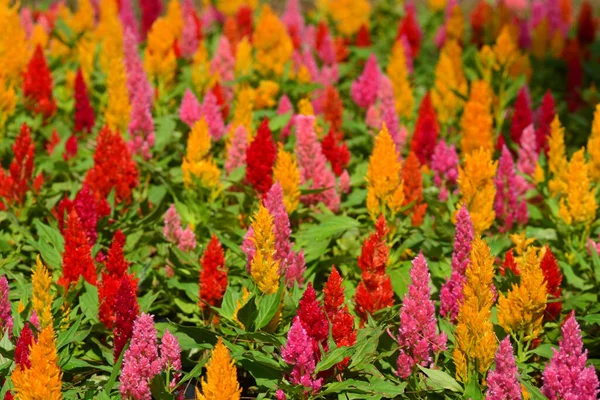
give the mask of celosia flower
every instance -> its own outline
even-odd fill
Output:
[[[322,385],[324,379],[313,377],[316,365],[315,357],[312,346],[312,342],[301,322],[296,316],[288,333],[286,345],[281,350],[283,359],[287,364],[294,366],[289,376],[290,382],[295,385],[301,385],[314,393],[319,391]]]
[[[472,83],[469,100],[466,104],[461,119],[462,136],[461,139],[461,148],[464,153],[469,153],[483,148],[483,149],[491,152],[494,148],[494,141],[493,122],[491,106],[494,95],[491,88],[487,82],[483,80],[479,80]]]
[[[518,380],[518,370],[514,360],[513,348],[510,342],[510,338],[508,337],[501,341],[495,356],[495,369],[489,372],[487,378],[488,389],[486,395],[486,400],[522,399],[520,382]]]
[[[556,259],[550,248],[546,245],[545,251],[541,259],[541,267],[546,283],[546,288],[549,300],[546,304],[544,316],[544,321],[553,321],[559,316],[562,309],[562,302],[559,300],[562,294],[562,288],[560,287],[563,277],[563,275]]]
[[[195,96],[190,89],[186,89],[184,96],[183,96],[179,112],[180,119],[189,126],[192,127],[196,121],[200,119],[202,115],[202,109],[200,104]]]
[[[548,187],[552,196],[557,196],[562,193],[566,193],[567,187],[566,176],[569,163],[567,159],[565,142],[564,137],[564,131],[557,114],[551,124],[551,125],[548,143],[548,168],[551,175],[552,176],[548,184]]]
[[[139,28],[134,12],[133,8],[132,1],[125,1],[119,3],[119,17],[125,32],[129,31],[133,34],[133,38],[136,44],[141,41]]]
[[[593,18],[594,14],[592,6],[590,2],[586,0],[581,5],[579,12],[578,20],[577,25],[577,38],[580,44],[584,46],[594,43],[596,31],[598,27],[598,22]]]
[[[23,94],[25,101],[25,105],[27,109],[37,114],[42,114],[44,118],[48,118],[53,115],[57,108],[56,103],[52,95],[53,83],[51,72],[48,66],[41,47],[38,44],[34,53],[27,66],[27,70],[23,76]]]
[[[379,103],[378,105],[381,116],[381,121],[386,124],[390,134],[397,145],[398,150],[404,148],[406,137],[400,137],[400,128],[395,103],[394,92],[392,83],[388,77],[382,74],[378,92],[378,99]]]
[[[595,182],[600,182],[600,104],[597,104],[593,119],[591,133],[588,139],[587,146],[587,151],[589,158],[590,178]]]
[[[472,223],[466,205],[463,205],[456,215],[456,230],[454,238],[454,246],[452,256],[452,273],[450,277],[442,287],[440,294],[441,305],[440,310],[441,315],[447,317],[453,322],[458,314],[463,297],[463,286],[466,280],[466,270],[470,261],[471,243],[474,237],[474,232]]]
[[[358,32],[361,26],[368,24],[369,16],[371,12],[371,4],[365,0],[329,0],[322,3],[327,13],[332,19],[338,32],[345,37],[349,37]]]
[[[127,85],[127,75],[123,58],[120,54],[111,62],[111,66],[107,73],[106,90],[108,97],[108,101],[105,112],[105,117],[107,125],[113,130],[125,132],[129,123],[131,110],[130,95]]]
[[[45,266],[43,265],[39,256],[39,254],[36,259],[36,264],[33,271],[32,278],[32,298],[33,308],[39,319],[40,327],[44,328],[52,324],[52,315],[51,308],[53,300],[53,296],[50,291],[52,281],[52,277]]]
[[[90,103],[88,92],[81,69],[79,67],[75,81],[75,91],[74,95],[75,101],[75,111],[74,132],[83,132],[90,133],[95,123],[94,111]]]
[[[75,135],[71,135],[67,140],[65,144],[65,150],[63,154],[63,158],[66,162],[67,161],[71,159],[77,155],[78,147],[78,143],[77,138]]]
[[[493,179],[496,173],[497,166],[497,162],[492,161],[491,152],[481,149],[466,155],[464,165],[459,168],[459,175],[458,182],[461,195],[461,199],[460,203],[467,206],[473,225],[475,232],[479,234],[489,228],[495,220],[495,213],[493,208],[496,191]]]
[[[423,33],[417,21],[415,5],[411,2],[405,2],[405,14],[399,25],[396,40],[406,37],[410,45],[411,55],[412,58],[416,58],[419,52]]]
[[[115,319],[113,332],[114,336],[114,346],[113,353],[115,362],[118,359],[130,338],[132,337],[134,326],[134,322],[138,317],[139,311],[139,307],[136,296],[137,286],[128,276],[124,276],[121,280],[115,298],[114,305],[114,311]]]
[[[280,86],[275,81],[262,79],[264,80],[261,80],[257,89],[256,90],[256,99],[255,105],[256,109],[262,109],[269,108],[273,107],[276,103],[276,97],[280,90]]]
[[[136,165],[132,158],[128,148],[122,137],[118,132],[114,133],[107,127],[104,127],[98,135],[96,148],[94,156],[94,166],[87,173],[84,181],[94,193],[97,198],[106,198],[111,191],[115,190],[115,200],[117,204],[122,202],[129,203],[132,189],[138,185],[138,173]]]
[[[293,124],[294,115],[294,111],[293,106],[288,96],[285,93],[280,99],[278,104],[277,111],[277,115],[283,115],[289,112],[291,115],[290,119],[286,126],[282,128],[281,133],[282,138],[286,138],[290,135],[290,131]]]
[[[392,306],[394,302],[390,278],[386,272],[386,267],[389,251],[386,241],[386,236],[388,232],[387,226],[384,217],[380,216],[375,225],[376,230],[363,243],[361,254],[358,259],[358,264],[362,271],[362,278],[356,289],[355,298],[356,307],[355,310],[363,323],[367,320],[368,314],[372,314],[381,309],[387,307]]]
[[[321,143],[322,152],[328,160],[335,175],[339,177],[349,164],[350,158],[350,152],[348,151],[346,143],[338,144],[337,134],[330,128],[329,132],[323,139]]]
[[[327,342],[329,331],[329,325],[325,311],[316,297],[316,293],[310,282],[299,302],[297,314],[299,320],[310,339],[312,343],[313,353],[316,361],[320,360],[321,356],[320,345],[326,351],[328,347]]]
[[[514,224],[525,225],[528,220],[528,214],[526,202],[522,195],[518,191],[518,181],[512,156],[509,150],[504,145],[498,165],[498,169],[497,174],[494,180],[496,188],[496,196],[494,202],[494,208],[497,218],[504,224],[499,227],[501,232],[507,232],[512,230]]]
[[[211,190],[211,195],[214,196],[220,191],[220,171],[215,162],[210,155],[211,143],[211,138],[209,132],[209,128],[204,115],[193,126],[188,139],[186,151],[186,155],[182,163],[182,169],[185,187],[191,187],[196,183]]]
[[[270,188],[272,184],[272,171],[276,158],[276,148],[272,138],[271,132],[268,126],[268,119],[265,118],[259,127],[256,136],[247,148],[246,153],[246,161],[247,165],[246,172],[246,178],[258,193],[265,194]]]
[[[58,400],[62,399],[62,373],[58,363],[55,334],[51,324],[41,330],[37,342],[31,343],[29,358],[31,364],[31,368],[23,369],[19,367],[14,369],[11,376],[11,380],[14,386],[14,391],[17,399],[39,399]]]
[[[434,108],[432,102],[430,92],[427,93],[422,100],[419,108],[418,117],[411,142],[411,149],[417,156],[421,165],[427,165],[434,151],[439,132],[439,126]]]
[[[227,159],[225,163],[225,170],[229,175],[234,170],[245,165],[246,163],[246,153],[248,145],[248,133],[244,125],[239,125],[233,132],[231,142],[227,150]]]
[[[179,249],[185,252],[192,251],[196,246],[195,234],[189,225],[186,229],[182,229],[180,216],[178,214],[174,204],[171,204],[164,217],[164,223],[163,234],[167,240],[177,245]]]
[[[155,21],[160,15],[162,11],[162,1],[156,0],[139,0],[139,3],[141,11],[141,34],[142,38],[145,38],[147,33],[150,29]]]
[[[186,58],[191,58],[197,50],[199,43],[203,36],[202,29],[202,22],[197,14],[192,1],[185,0],[182,7],[183,19],[183,28],[181,36],[179,40],[179,48],[182,56]]]
[[[400,313],[400,325],[398,337],[400,352],[397,362],[397,375],[406,380],[417,365],[428,367],[433,364],[433,354],[445,350],[447,338],[445,333],[437,333],[435,306],[431,299],[430,286],[431,280],[428,265],[421,251],[418,256],[411,262],[413,266],[410,272],[411,280],[407,293],[404,297]]]
[[[311,189],[325,189],[323,192],[304,196],[300,199],[306,204],[314,204],[322,201],[330,210],[335,212],[339,209],[340,201],[339,195],[335,190],[335,176],[331,170],[327,168],[327,160],[323,152],[314,129],[315,116],[297,115],[295,119],[297,141],[296,142],[296,153],[301,175],[301,183],[307,183],[312,180]]]
[[[126,351],[123,360],[122,373],[121,371],[119,389],[123,398],[132,398],[136,400],[150,400],[152,397],[150,391],[150,382],[161,371],[161,361],[158,355],[157,333],[154,324],[153,316],[143,313],[135,320],[133,328],[133,333],[130,346]]]
[[[225,134],[225,130],[221,114],[219,110],[216,98],[212,92],[208,92],[205,96],[204,101],[201,107],[201,111],[202,115],[206,120],[208,124],[210,134],[213,139],[217,141]]]
[[[371,54],[368,59],[361,75],[352,83],[351,96],[354,102],[360,107],[364,109],[367,109],[376,102],[378,92],[381,79],[381,73],[375,55]]]
[[[217,75],[221,81],[228,82],[234,80],[234,74],[235,60],[232,51],[230,41],[224,36],[220,36],[216,49],[211,62],[211,72]]]
[[[492,363],[497,341],[491,320],[491,308],[493,304],[495,289],[493,285],[494,269],[494,261],[490,253],[489,247],[478,235],[473,241],[469,264],[466,271],[466,280],[463,291],[463,301],[460,307],[457,318],[457,327],[455,333],[456,346],[453,352],[453,358],[456,369],[456,375],[458,380],[466,382],[472,371],[479,371],[482,375],[488,370]]]
[[[277,292],[279,285],[279,261],[275,259],[275,239],[274,232],[273,217],[265,207],[261,205],[256,213],[252,223],[252,241],[256,250],[250,265],[250,271],[253,279],[260,291],[266,294],[271,294]]]
[[[399,116],[406,118],[411,117],[414,109],[414,102],[413,89],[408,76],[409,70],[406,56],[408,50],[410,53],[410,48],[405,48],[405,42],[400,39],[394,43],[387,68],[386,73],[392,83],[395,101],[395,109]]]
[[[63,254],[62,275],[58,282],[59,284],[68,289],[71,284],[77,282],[81,276],[91,284],[95,285],[97,280],[97,274],[91,252],[91,247],[76,211],[74,209],[69,215],[67,221],[67,227],[64,233],[65,249]]]
[[[512,116],[510,136],[513,142],[517,144],[521,144],[521,136],[525,128],[530,125],[533,121],[531,106],[531,102],[527,86],[523,86],[519,91],[514,105],[514,111]]]
[[[578,42],[574,41],[570,41],[567,48],[565,50],[565,58],[567,62],[566,93],[566,100],[569,112],[575,112],[583,103],[582,95],[581,91],[583,86],[584,72],[580,53],[581,53]],[[558,53],[562,53],[562,47]]]
[[[460,59],[462,52],[462,48],[453,41],[448,41],[442,50],[435,71],[435,79],[434,88],[431,93],[431,99],[436,111],[440,122],[444,124],[454,120],[456,114],[462,105],[462,99],[458,94],[466,95],[467,87],[465,79],[460,65],[456,65],[453,57]]]
[[[30,353],[31,346],[34,341],[34,337],[31,329],[27,323],[26,323],[21,331],[20,335],[16,343],[14,355],[14,360],[16,365],[15,369],[27,369],[31,368]]]
[[[0,276],[0,333],[3,337],[5,332],[9,332],[8,333],[10,339],[12,336],[13,324],[13,319],[11,313],[11,304],[8,297],[9,293],[9,288],[8,281],[5,275]]]
[[[404,162],[402,169],[402,177],[404,193],[404,201],[403,206],[407,206],[411,203],[413,203],[412,208],[410,211],[412,213],[411,220],[413,226],[420,226],[423,222],[425,213],[427,209],[427,203],[424,202],[423,197],[423,187],[421,171],[419,162],[414,152],[411,151]]]
[[[62,235],[64,234],[65,224],[65,219],[71,212],[74,209],[79,217],[82,226],[91,245],[95,244],[97,239],[97,234],[96,229],[98,221],[105,216],[110,215],[110,206],[105,199],[96,200],[89,187],[84,183],[72,202],[66,197],[59,202],[56,212],[53,211],[58,220],[58,225]]]
[[[255,50],[256,69],[263,76],[272,74],[279,77],[283,72],[286,64],[291,58],[293,50],[292,40],[288,34],[286,27],[274,13],[270,6],[265,4],[262,8],[259,19],[256,22],[256,27],[252,39]]]
[[[204,308],[209,306],[219,307],[221,303],[224,294],[227,287],[227,269],[225,266],[225,258],[224,251],[217,237],[213,234],[200,260],[202,268],[199,281],[199,289],[200,307]]]
[[[555,102],[549,89],[544,96],[540,107],[537,112],[539,115],[539,122],[538,127],[536,130],[536,141],[538,154],[541,150],[548,151],[547,137],[551,134],[551,125],[556,116],[555,106]]]
[[[525,177],[533,177],[535,174],[537,162],[539,155],[536,149],[536,139],[533,124],[531,124],[523,130],[521,137],[521,144],[519,148],[519,152],[517,164],[517,169],[523,175],[517,177],[517,192],[523,195],[529,190],[535,188],[534,184],[529,182]]]
[[[283,145],[280,144],[278,150],[277,157],[273,171],[273,179],[280,185],[283,192],[283,203],[288,214],[290,214],[298,208],[300,197],[299,185],[300,179],[300,174],[294,155],[284,150]]]
[[[559,217],[569,225],[575,225],[580,224],[587,227],[595,220],[598,205],[595,196],[595,191],[591,184],[588,171],[589,167],[585,159],[583,147],[573,155],[565,171],[560,171],[564,173],[565,191],[565,195],[560,200]]]
[[[170,333],[167,328],[161,340],[160,349],[160,359],[161,369],[165,371],[169,370],[173,373],[173,377],[169,385],[169,389],[173,390],[178,383],[182,376],[181,369],[182,369],[181,358],[181,348],[178,339]],[[179,392],[177,398],[183,399],[183,387],[177,391]]]
[[[586,366],[587,360],[587,350],[583,350],[583,345],[580,328],[572,312],[561,327],[562,337],[559,341],[559,350],[553,349],[553,356],[543,372],[543,384],[540,392],[552,400],[565,399],[596,399],[600,391],[598,390],[599,382],[594,366]]]
[[[431,157],[431,168],[434,173],[434,184],[439,188],[440,192],[438,197],[440,201],[446,201],[448,198],[448,184],[452,187],[456,185],[458,177],[458,156],[454,145],[447,145],[444,139],[443,139],[438,142]]]
[[[196,398],[199,400],[217,400],[222,399],[239,400],[242,391],[237,380],[237,370],[235,364],[235,360],[232,359],[229,351],[222,341],[220,336],[216,345],[211,353],[211,357],[207,365],[206,377],[202,379],[202,395],[196,388]]]

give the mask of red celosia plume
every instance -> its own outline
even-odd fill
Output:
[[[598,24],[594,18],[594,14],[592,6],[590,2],[587,0],[581,4],[581,6],[578,18],[577,29],[577,38],[580,44],[585,46],[593,43],[595,39],[595,35]]]
[[[299,303],[297,314],[304,329],[312,341],[314,354],[316,355],[318,360],[320,357],[319,343],[325,350],[328,348],[327,344],[327,340],[329,332],[329,326],[325,312],[316,297],[316,293],[311,283],[309,283]]]
[[[511,138],[514,143],[520,144],[522,131],[533,122],[533,118],[529,96],[526,85],[519,90],[514,106],[514,110],[512,118],[511,131]]]
[[[548,147],[547,139],[550,133],[551,129],[550,127],[556,113],[555,108],[555,103],[550,90],[548,90],[542,100],[539,112],[539,124],[535,132],[536,134],[536,140],[537,150],[538,154],[542,150],[547,151]]]
[[[328,134],[324,138],[321,144],[322,150],[323,153],[331,165],[332,169],[336,176],[340,176],[348,165],[350,160],[350,153],[347,147],[346,143],[338,144],[338,140],[334,131],[330,129]]]
[[[541,266],[547,285],[548,301],[546,307],[544,318],[547,321],[555,321],[559,315],[562,309],[562,302],[560,298],[562,294],[562,289],[560,286],[562,282],[563,275],[558,265],[556,258],[548,246],[546,246],[546,251],[541,262]]]
[[[15,349],[14,358],[17,368],[26,369],[31,368],[31,363],[29,358],[31,345],[33,344],[34,338],[33,334],[27,322],[25,325],[21,331],[20,335],[17,341]]]
[[[424,202],[423,195],[423,190],[422,177],[419,160],[413,151],[411,151],[404,162],[402,169],[402,174],[404,193],[405,197],[404,202],[404,206],[414,202],[412,209],[407,211],[408,213],[412,213],[412,226],[420,226],[423,222],[425,213],[427,209],[427,203]]]
[[[262,195],[266,194],[272,185],[272,171],[276,158],[276,147],[273,141],[267,118],[265,118],[259,127],[256,136],[252,142],[248,147],[246,153],[246,160],[247,164],[246,173],[246,179],[252,185],[256,191]]]
[[[145,38],[147,33],[150,29],[154,22],[160,15],[162,11],[162,0],[139,0],[139,5],[141,12],[141,33],[143,38]]]
[[[417,21],[416,15],[414,7],[406,6],[406,13],[404,17],[401,21],[397,33],[396,40],[400,39],[405,35],[410,45],[411,50],[411,54],[412,58],[416,58],[419,52],[421,43],[421,37],[422,33]]]
[[[363,24],[359,29],[359,30],[356,35],[355,42],[355,46],[360,48],[361,47],[368,47],[372,45],[369,29],[367,25]]]
[[[423,99],[420,105],[418,116],[411,144],[411,151],[413,151],[422,165],[428,164],[434,151],[439,132],[439,126],[434,108],[431,99],[430,92],[428,92]]]
[[[217,237],[213,235],[200,261],[202,268],[199,281],[199,290],[200,306],[204,308],[209,306],[220,307],[228,283],[227,274],[227,270],[225,266],[225,260],[224,251]]]
[[[94,111],[91,105],[86,84],[80,67],[77,72],[74,91],[75,103],[74,131],[79,132],[90,133],[95,123]]]
[[[67,221],[67,227],[64,233],[64,237],[65,243],[64,248],[62,268],[62,275],[58,282],[59,284],[68,289],[71,283],[77,283],[81,275],[82,277],[91,284],[95,285],[97,281],[97,272],[92,258],[91,247],[78,215],[74,209],[69,215]]]
[[[252,17],[253,12],[251,8],[247,6],[243,6],[238,9],[236,17],[238,26],[239,37],[241,41],[241,39],[246,36],[252,41],[253,21],[253,15]]]
[[[25,105],[27,109],[35,113],[40,113],[46,118],[52,116],[56,110],[56,103],[52,95],[53,81],[51,73],[40,45],[38,44],[23,76],[23,96],[25,100]]]
[[[115,306],[114,341],[114,359],[117,360],[125,346],[131,337],[133,332],[133,325],[139,313],[139,307],[136,295],[136,288],[127,275],[121,281],[115,299]]]
[[[340,140],[344,137],[341,128],[342,124],[343,104],[339,93],[335,87],[330,85],[326,88],[323,100],[323,117],[325,121],[329,123],[330,130],[333,130],[337,135]]]

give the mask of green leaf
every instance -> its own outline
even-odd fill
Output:
[[[269,125],[269,129],[273,132],[279,130],[283,128],[287,125],[290,120],[292,116],[292,112],[288,110],[285,114],[277,115],[271,118],[268,124]]]
[[[258,311],[256,319],[254,323],[256,331],[263,328],[263,327],[267,326],[276,314],[280,306],[282,297],[282,292],[285,285],[280,285],[279,290],[275,293],[261,296],[256,298],[257,306]]]
[[[253,331],[254,322],[255,322],[258,312],[257,306],[254,298],[250,297],[244,306],[242,306],[238,312],[238,319],[244,326],[247,331]]]
[[[334,349],[326,354],[317,365],[316,367],[315,374],[321,371],[325,371],[329,369],[351,355],[353,347],[342,346]]]
[[[121,367],[125,351],[124,352],[125,348],[121,353],[117,361],[113,367],[111,374],[106,384],[104,389],[103,394],[109,397],[111,391],[113,386],[121,372]]]
[[[99,306],[98,291],[97,287],[88,283],[87,281],[83,281],[85,290],[80,297],[80,305],[83,313],[90,321],[95,322],[99,322],[98,315]]]
[[[428,385],[435,389],[441,389],[450,390],[454,392],[461,392],[462,388],[460,384],[451,376],[447,373],[443,371],[439,370],[426,368],[419,365],[418,367],[427,375],[428,379]]]

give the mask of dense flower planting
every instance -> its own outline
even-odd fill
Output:
[[[314,2],[246,0],[83,0],[75,2],[0,2],[0,399],[203,400],[276,399],[369,399],[400,398],[593,400],[600,396],[600,222],[598,211],[600,199],[600,4],[590,0],[318,0]]]

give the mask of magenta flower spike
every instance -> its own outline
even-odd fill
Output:
[[[354,102],[360,107],[366,110],[367,109],[376,102],[381,78],[381,73],[375,55],[371,54],[365,65],[363,72],[352,84],[351,91],[351,96]]]

